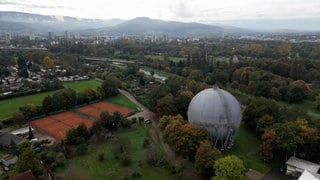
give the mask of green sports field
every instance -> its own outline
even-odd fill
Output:
[[[18,108],[29,103],[40,105],[42,102],[43,98],[56,92],[57,91],[52,91],[48,92],[39,93],[31,95],[30,95],[13,98],[0,101],[0,119],[5,119],[9,117],[15,112],[19,109]],[[90,88],[96,89],[99,85],[100,87],[101,82],[94,80],[87,80],[89,81],[85,81],[69,82],[64,84],[65,87],[75,89],[73,90],[80,91],[87,87],[92,87]]]

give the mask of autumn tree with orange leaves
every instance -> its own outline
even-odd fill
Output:
[[[195,156],[197,150],[199,146],[201,141],[208,139],[208,137],[207,133],[203,130],[187,122],[188,121],[181,120],[180,115],[177,116],[179,117],[171,116],[164,116],[166,117],[160,119],[161,128],[165,130],[163,132],[165,138],[167,142],[175,151],[183,156],[193,160]]]

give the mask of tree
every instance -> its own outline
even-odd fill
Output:
[[[181,115],[177,115],[173,116],[174,115],[167,115],[169,116],[164,116],[161,118],[160,118],[159,122],[159,126],[161,130],[165,130],[165,129],[171,122],[175,121],[179,121],[183,123],[185,123],[185,122],[182,116]]]
[[[316,97],[314,103],[313,101],[313,106],[316,110],[320,110],[320,95],[319,93]]]
[[[276,101],[264,98],[260,97],[262,98],[251,99],[250,101],[246,107],[243,113],[243,120],[245,124],[248,128],[252,130],[256,130],[257,129],[257,125],[259,121],[264,115],[268,115],[272,117],[273,117],[274,120],[277,120],[280,115],[280,108],[277,102]]]
[[[311,91],[309,87],[305,82],[301,80],[297,80],[290,83],[288,88],[287,95],[288,101],[292,103],[298,103],[307,98]]]
[[[54,99],[53,100],[52,96],[49,95],[45,97],[42,102],[42,106],[43,112],[47,114],[54,111],[55,110],[55,106]]]
[[[27,65],[27,58],[25,56],[19,55],[17,62],[19,70],[20,69],[26,69]]]
[[[187,112],[189,104],[191,101],[194,95],[191,91],[179,91],[177,97],[175,98],[176,106],[178,113],[183,115],[184,118],[187,118]]]
[[[169,115],[177,113],[176,106],[173,95],[170,93],[158,100],[157,101],[156,110],[160,117],[164,115]]]
[[[274,156],[273,152],[275,147],[279,141],[279,139],[276,133],[275,129],[271,128],[268,128],[263,134],[261,138],[262,142],[262,143],[259,148],[259,152],[262,157],[264,157],[265,160],[272,160]]]
[[[143,86],[145,85],[145,81],[143,77],[144,76],[140,76],[139,83],[142,87]]]
[[[271,116],[267,114],[265,115],[264,115],[258,120],[256,130],[257,132],[262,133],[268,128],[270,127],[276,122],[274,118]]]
[[[208,138],[207,133],[203,130],[185,121],[180,121],[178,117],[178,120],[168,121],[170,122],[166,127],[163,133],[166,140],[169,145],[178,153],[185,157],[187,157],[192,160],[194,159],[197,150],[201,141],[205,140]]]
[[[83,92],[83,93],[86,98],[87,102],[88,102],[98,99],[98,96],[96,91],[89,87],[86,87]]]
[[[281,44],[278,49],[279,54],[284,58],[287,58],[292,49],[291,46],[291,44],[287,42],[285,42]]]
[[[89,137],[89,132],[86,125],[83,123],[82,123],[77,127],[77,131],[79,135],[80,136],[86,139]]]
[[[33,172],[38,169],[40,165],[39,162],[36,157],[34,150],[30,147],[25,147],[27,148],[23,148],[21,153],[17,162],[17,168],[18,172],[23,172],[31,169]]]
[[[19,109],[23,114],[26,120],[28,120],[33,117],[38,115],[41,114],[41,106],[39,106],[32,104],[28,104],[26,105],[19,108]]]
[[[271,90],[273,86],[275,78],[275,75],[270,72],[266,71],[255,71],[250,74],[249,80],[248,91],[254,95],[257,96],[270,97]]]
[[[111,97],[116,95],[120,92],[118,92],[118,88],[121,88],[121,82],[118,80],[119,79],[113,76],[108,76],[102,84],[102,86],[101,87],[106,98],[107,97]]]
[[[77,129],[73,128],[71,129],[69,129],[66,134],[66,143],[72,145],[77,145],[85,141],[86,140],[82,137],[81,136],[78,131]]]
[[[114,116],[110,115],[107,111],[103,111],[100,115],[101,125],[105,128],[109,130],[113,130],[116,129],[119,123],[118,121],[117,123],[118,117],[114,118]],[[118,116],[117,114],[116,116]]]
[[[215,175],[213,178],[213,180],[219,180],[223,179],[230,180],[236,180],[245,179],[244,172],[245,174],[245,168],[242,160],[237,157],[238,156],[233,155],[229,155],[227,156],[219,159],[215,161],[214,165]]]
[[[12,117],[12,119],[15,125],[16,124],[20,126],[26,122],[26,120],[24,114],[22,112],[18,111],[19,112],[15,112]]]
[[[44,57],[42,62],[44,67],[48,68],[52,68],[54,66],[54,62],[53,59],[48,56],[46,56]]]
[[[76,91],[70,88],[65,88],[67,89],[63,89],[64,99],[65,97],[65,103],[64,105],[65,109],[69,109],[73,107],[76,103]]]
[[[20,69],[18,72],[18,75],[25,78],[28,78],[29,76],[28,70],[26,68],[22,68],[24,69]]]
[[[114,111],[113,113],[112,120],[113,118],[113,122],[117,127],[118,124],[123,123],[124,119],[125,120],[121,113],[118,111]]]
[[[207,141],[201,141],[198,149],[197,150],[195,157],[195,165],[196,169],[200,175],[206,179],[210,178],[213,174],[213,166],[215,161],[221,156],[221,152],[217,149],[213,147],[212,146],[211,142],[206,140]]]
[[[294,121],[287,122],[274,124],[272,128],[266,130],[262,136],[262,143],[260,147],[260,154],[265,158],[269,160],[272,159],[283,159],[295,153],[299,157],[316,162],[320,161],[319,150],[320,150],[319,143],[320,138],[319,133],[319,129],[314,125],[309,123],[304,119],[299,118]]]
[[[76,103],[76,93],[73,89],[67,88],[62,90],[61,90],[53,94],[53,97],[52,97],[54,108],[53,108],[55,111],[60,110],[64,110],[72,108]],[[49,100],[48,101],[49,103]]]

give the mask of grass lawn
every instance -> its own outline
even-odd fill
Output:
[[[112,66],[118,68],[122,70],[126,70],[127,68],[127,66],[119,65],[113,64],[109,64]]]
[[[118,95],[107,99],[106,100],[106,101],[111,103],[119,105],[125,107],[127,107],[133,110],[138,110],[138,106],[131,101],[125,96],[121,94]]]
[[[96,80],[86,80],[88,81],[83,81],[69,82],[64,84],[65,89],[66,88],[70,88],[76,90],[77,92],[81,91],[87,87],[89,87],[93,89],[95,89],[101,85],[101,82],[100,82]]]
[[[232,154],[237,156],[241,159],[242,159],[246,167],[246,168],[250,168],[258,171],[262,173],[264,173],[271,169],[271,165],[264,163],[264,161],[263,160],[259,158],[258,150],[260,143],[260,139],[254,134],[245,129],[245,128],[242,124],[238,132],[236,137],[234,146],[229,150],[224,151],[223,154],[226,155]]]
[[[40,105],[45,97],[52,94],[56,92],[57,91],[52,91],[48,92],[39,93],[31,95],[30,95],[13,98],[0,101],[0,119],[4,119],[9,117],[15,112],[19,109],[18,108],[29,103]],[[91,87],[95,89],[97,87],[101,84],[101,82],[93,80],[87,80],[89,81],[85,81],[69,82],[64,84],[65,87],[71,88],[77,91],[80,91],[86,87]]]
[[[157,74],[161,76],[163,76],[167,78],[168,78],[175,75],[175,74],[170,73],[163,71],[155,69],[148,67],[145,66],[141,67],[141,69],[151,72],[152,70]]]
[[[287,102],[282,102],[279,104],[289,107],[296,107],[304,109],[310,116],[315,118],[318,119],[320,118],[320,112],[316,110],[312,107],[312,102],[304,101],[298,104],[291,104]]]
[[[145,179],[160,180],[165,179],[167,180],[174,179],[168,170],[164,168],[154,167],[147,165],[145,161],[145,150],[142,146],[145,138],[149,138],[147,132],[147,128],[144,127],[144,125],[135,124],[131,129],[121,130],[115,133],[113,139],[107,141],[102,143],[93,143],[89,145],[89,150],[87,154],[83,156],[78,156],[71,159],[67,164],[67,169],[60,174],[69,174],[71,169],[72,170],[76,169],[77,173],[81,172],[84,175],[89,179],[93,179],[97,180],[102,179],[123,179],[127,175],[131,180],[130,176],[132,172],[138,172],[142,175],[140,179]],[[113,154],[113,149],[116,144],[115,139],[119,137],[124,137],[130,139],[128,154],[131,160],[131,164],[125,167],[120,164],[119,159],[116,159]],[[104,161],[98,161],[98,153],[104,153],[105,157]],[[140,161],[141,166],[138,166]]]
[[[160,55],[145,55],[145,58],[149,58],[158,60],[162,60],[160,61],[164,60],[164,56]],[[179,57],[169,57],[169,61],[170,60],[176,63],[180,61],[185,61],[186,59],[187,58]]]

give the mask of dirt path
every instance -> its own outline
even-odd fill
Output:
[[[144,118],[149,119],[152,121],[152,125],[158,137],[160,143],[162,147],[166,154],[167,158],[171,164],[175,166],[176,167],[189,162],[182,158],[176,155],[175,153],[165,141],[159,127],[158,126],[159,119],[156,115],[155,113],[154,113],[144,106],[139,102],[128,92],[124,90],[120,89],[119,88],[119,92],[125,96],[133,102],[140,108],[141,112],[137,113],[134,115],[129,117],[129,118],[138,117],[146,117]],[[185,167],[181,167],[183,168],[183,172],[187,179],[193,180],[202,179],[193,171],[195,170],[189,167],[191,166],[187,166]]]

